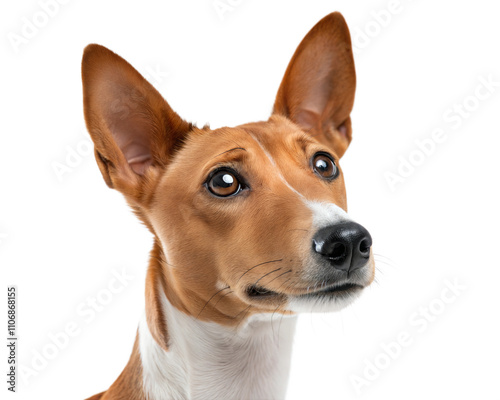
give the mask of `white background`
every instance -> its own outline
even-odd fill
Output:
[[[124,57],[152,81],[172,106],[184,119],[216,127],[266,119],[287,63],[302,38],[317,21],[334,10],[342,11],[355,38],[358,85],[353,115],[354,141],[341,162],[345,174],[351,215],[371,231],[378,262],[377,281],[354,306],[333,315],[302,315],[297,336],[288,399],[311,399],[489,399],[498,398],[499,356],[499,208],[500,86],[481,89],[483,100],[471,99],[482,79],[500,82],[499,6],[491,0],[458,1],[400,0],[397,10],[381,24],[375,15],[388,9],[389,1],[294,1],[232,0],[235,5],[220,18],[210,1],[72,1],[60,6],[31,39],[14,49],[8,34],[20,34],[26,17],[30,21],[42,8],[36,0],[18,2],[3,2],[0,11],[1,30],[0,243],[2,326],[6,326],[6,285],[17,284],[19,299],[19,361],[28,368],[38,367],[35,375],[19,378],[18,394],[9,396],[20,399],[82,399],[107,388],[122,370],[129,356],[143,305],[144,276],[152,237],[130,212],[120,194],[106,188],[89,149],[82,116],[80,64],[83,47],[92,42],[103,44]],[[124,269],[132,278],[90,322],[85,302],[106,288],[115,273]],[[50,337],[73,323],[79,330],[45,365],[36,357],[51,343]],[[397,174],[399,164],[412,155],[421,164],[392,190],[386,179],[387,171]],[[429,139],[435,129],[443,129],[447,138],[428,156],[418,158],[416,140]],[[382,347],[406,331],[412,343],[387,358]],[[443,307],[440,298],[447,281],[466,287]],[[451,120],[442,116],[465,101],[469,116]],[[71,167],[59,179],[53,165],[66,164],[69,156]],[[2,331],[1,371],[5,382],[6,352]],[[424,323],[419,313],[431,304],[432,322]],[[367,379],[359,394],[351,379]],[[379,363],[378,372],[365,369],[369,363]],[[2,383],[0,398],[6,398],[6,383]],[[73,151],[83,152],[76,160]]]

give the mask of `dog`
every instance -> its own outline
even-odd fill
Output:
[[[350,115],[354,101],[356,78],[349,30],[343,16],[336,12],[326,16],[311,29],[297,48],[286,70],[269,120],[213,130],[206,126],[199,128],[181,118],[162,97],[130,64],[107,48],[94,44],[85,47],[82,63],[83,98],[85,121],[94,145],[97,164],[107,185],[121,192],[132,209],[155,237],[147,273],[145,312],[139,326],[129,363],[108,390],[89,398],[93,400],[236,399],[283,399],[286,393],[295,325],[299,312],[334,312],[352,303],[375,278],[372,239],[368,231],[348,216],[343,173],[339,162],[353,138]]]

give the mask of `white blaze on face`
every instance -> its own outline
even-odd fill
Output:
[[[331,203],[309,200],[301,193],[292,186],[285,178],[279,169],[274,159],[254,135],[250,134],[253,139],[259,146],[274,167],[274,171],[285,184],[289,188],[302,199],[302,200],[313,213],[313,227],[318,229],[341,222],[348,222],[352,220],[344,210],[335,204]]]
[[[312,225],[316,230],[343,222],[351,222],[352,220],[347,213],[341,208],[334,203],[330,203],[305,200],[306,204],[313,214],[313,218]]]
[[[250,136],[258,145],[274,167],[274,171],[279,177],[284,184],[293,192],[301,198],[305,200],[305,197],[290,184],[285,178],[281,172],[274,159],[261,143],[255,136],[249,133]]]

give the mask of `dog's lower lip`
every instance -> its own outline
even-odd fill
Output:
[[[354,290],[358,290],[364,288],[361,285],[353,283],[343,283],[345,284],[331,286],[323,289],[317,290],[306,291],[305,293],[299,294],[297,296],[311,296],[325,294],[337,294],[346,293]],[[265,298],[282,295],[281,294],[265,288],[264,287],[252,285],[246,291],[248,296],[252,298]]]
[[[248,296],[253,298],[257,297],[261,298],[264,297],[268,297],[276,295],[278,295],[278,293],[264,288],[260,286],[251,285],[246,291]]]
[[[320,291],[313,292],[310,294],[327,293],[334,293],[345,292],[354,289],[362,289],[362,286],[358,284],[352,283],[343,283],[345,284],[335,286],[320,290]]]

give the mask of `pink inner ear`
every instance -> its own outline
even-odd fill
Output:
[[[146,149],[137,144],[133,143],[125,149],[124,152],[125,157],[132,170],[138,174],[143,175],[147,169],[152,163],[151,155],[145,151]]]
[[[144,117],[136,114],[129,110],[125,118],[118,116],[118,118],[112,118],[111,123],[111,131],[116,142],[123,154],[127,162],[134,172],[138,174],[143,175],[147,169],[153,162],[150,146],[150,141],[149,137],[152,124],[147,122]]]
[[[341,136],[347,140],[347,128],[345,124],[343,122],[337,129]]]
[[[292,111],[292,117],[304,130],[317,129],[321,129],[321,120],[328,102],[329,90],[330,84],[326,72],[323,68],[319,68],[320,72],[318,76],[314,78],[309,77],[307,88],[298,91],[303,96],[291,99],[295,105],[296,109]],[[294,81],[292,88],[299,88],[299,82]]]
[[[296,112],[295,118],[295,122],[299,125],[305,130],[307,131],[318,127],[319,117],[318,113],[314,111],[306,109],[301,109]]]

